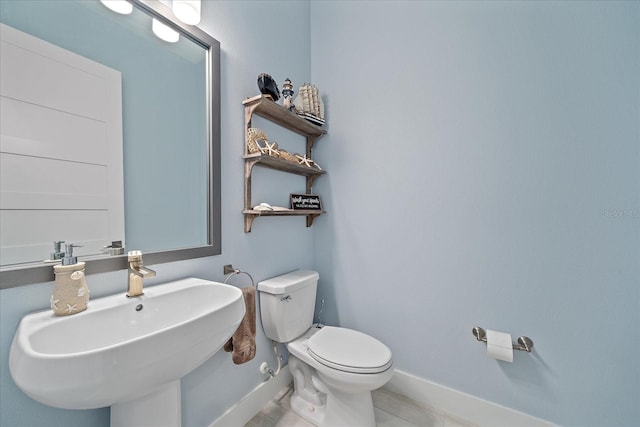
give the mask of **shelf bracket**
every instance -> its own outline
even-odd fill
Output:
[[[248,145],[247,145],[249,129],[250,128],[252,127],[252,120],[253,114],[255,110],[257,107],[257,105],[253,105],[255,106],[245,107],[245,128],[244,132],[245,134],[244,143],[245,149],[244,147],[245,154],[248,154]]]
[[[253,214],[244,214],[244,232],[247,233],[251,232],[251,230],[253,222],[259,215]]]
[[[259,163],[260,160],[261,159],[258,158],[254,159],[245,161],[245,178],[249,178],[251,175],[253,167],[258,163]]]
[[[317,138],[316,136],[308,136],[307,139],[306,150],[306,154],[307,158],[312,158],[312,149],[315,142]]]
[[[258,160],[252,160],[248,161],[245,161],[244,181],[245,187],[245,199],[244,201],[245,205],[245,209],[251,209],[252,191],[252,180],[251,178],[252,170],[256,163],[258,163]],[[245,232],[247,229],[246,216],[245,218]],[[251,227],[251,223],[248,224],[249,232]],[[251,222],[254,220],[252,218]]]
[[[245,121],[246,127],[247,129],[251,127],[252,119],[252,117],[258,105],[256,103],[256,105],[245,107]]]
[[[306,225],[307,227],[311,227],[315,219],[316,218],[321,215],[318,214],[311,214],[306,216]]]
[[[311,194],[313,185],[316,179],[319,175],[313,175],[307,177],[306,186],[306,192],[307,194]]]

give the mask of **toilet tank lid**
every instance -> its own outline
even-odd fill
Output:
[[[278,276],[259,282],[257,287],[258,291],[273,294],[281,294],[288,293],[306,286],[309,280],[313,280],[317,281],[320,275],[316,272],[311,270],[297,270],[295,271]]]

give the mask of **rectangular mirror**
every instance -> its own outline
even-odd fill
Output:
[[[3,188],[0,201],[4,224],[38,214],[37,227],[24,224],[24,229],[40,228],[39,232],[23,233],[19,224],[11,227],[12,233],[3,233],[2,279],[1,288],[53,280],[52,266],[43,262],[53,251],[53,240],[63,240],[84,246],[76,252],[87,263],[87,273],[94,273],[126,268],[126,251],[136,249],[145,252],[145,263],[152,264],[219,254],[221,250],[220,228],[220,50],[218,42],[196,27],[183,24],[174,17],[170,9],[159,2],[134,0],[134,11],[128,15],[119,15],[107,9],[98,1],[74,0],[53,2],[45,1],[2,1],[0,15],[3,24],[112,69],[121,76],[121,105],[122,177],[104,174],[101,157],[111,157],[94,148],[88,150],[99,160],[81,160],[73,164],[61,157],[61,141],[71,139],[61,134],[49,141],[42,136],[16,138],[13,128],[1,122],[3,163],[16,163],[15,170],[22,174],[15,182],[30,182],[32,177],[26,176],[33,167],[20,167],[26,156],[15,153],[16,141],[35,139],[35,147],[48,145],[48,152],[33,153],[26,164],[55,163],[62,166],[52,172],[48,186],[43,184],[48,174],[40,171],[40,188],[49,187],[53,194],[46,195],[44,208],[36,209],[29,193],[30,204],[20,205],[23,195],[16,197],[15,188]],[[100,225],[106,223],[103,204],[95,201],[105,199],[103,190],[95,190],[97,196],[85,197],[96,188],[113,187],[122,187],[124,234],[109,223],[104,227],[108,232],[98,232]],[[79,193],[90,202],[83,217],[99,217],[96,227],[84,226],[96,233],[84,238],[80,233],[79,220],[64,221],[80,211],[78,196],[67,202],[69,195],[80,184],[84,184]],[[160,40],[151,32],[151,18],[156,18],[179,33],[179,40],[175,44]],[[124,240],[125,256],[102,255],[101,250],[113,240]],[[35,247],[36,252],[22,259],[7,255],[7,247]],[[112,131],[99,130],[93,134],[80,133],[75,139],[98,140],[103,132],[111,136]],[[3,89],[2,103],[25,103],[12,98],[13,94]],[[95,166],[97,179],[89,182],[88,166]],[[57,116],[79,116],[56,107]],[[84,126],[60,126],[75,130]],[[101,89],[97,93],[114,91]]]

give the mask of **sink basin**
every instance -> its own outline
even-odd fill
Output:
[[[146,287],[143,296],[129,299],[122,293],[90,301],[87,311],[70,316],[55,317],[51,310],[29,314],[21,320],[11,347],[9,361],[11,374],[16,384],[32,399],[50,406],[68,409],[88,409],[129,403],[162,390],[168,384],[172,384],[173,400],[177,391],[179,412],[179,379],[203,363],[219,350],[235,331],[246,311],[241,290],[225,284],[194,278],[190,278],[161,285]]]

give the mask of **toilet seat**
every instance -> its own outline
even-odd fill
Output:
[[[326,326],[309,338],[307,343],[309,355],[318,362],[331,368],[347,372],[368,374],[379,373],[388,369],[392,365],[390,349],[378,340],[361,332],[345,328]]]

